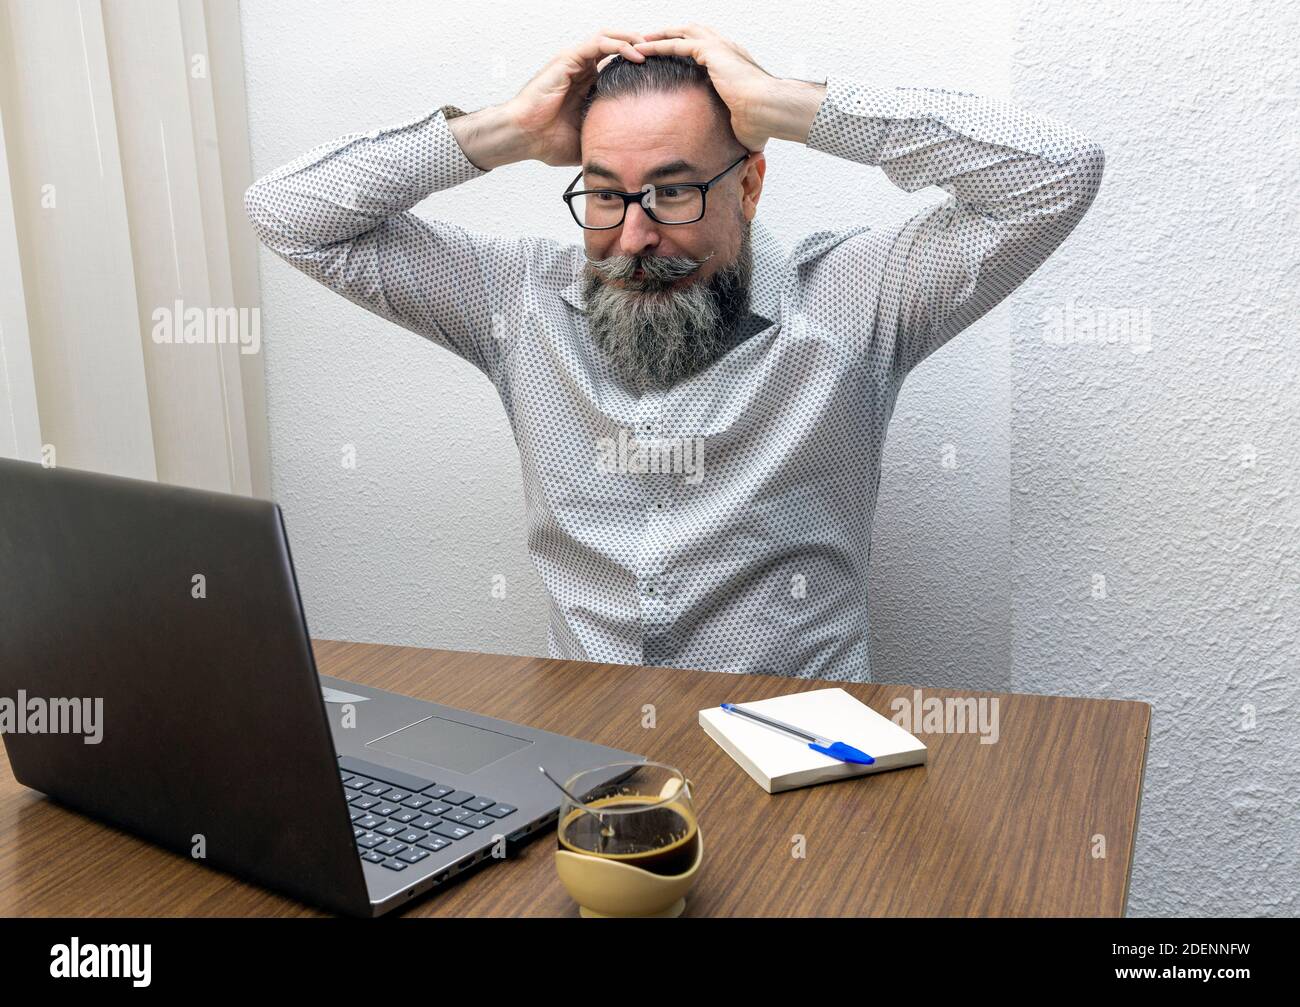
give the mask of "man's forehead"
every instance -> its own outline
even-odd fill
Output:
[[[682,181],[707,181],[714,173],[696,160],[669,155],[663,160],[654,160],[639,152],[628,156],[613,154],[592,155],[586,158],[583,165],[584,177],[599,182],[625,186],[673,180]]]
[[[594,103],[584,124],[582,136],[583,172],[601,182],[626,186],[666,180],[705,181],[719,170],[711,164],[716,158],[717,136],[716,121],[706,96],[696,88],[688,91],[619,97]]]

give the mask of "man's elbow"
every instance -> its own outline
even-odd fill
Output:
[[[288,217],[282,212],[284,205],[283,195],[277,193],[274,183],[269,183],[264,179],[259,179],[248,186],[243,195],[243,207],[247,218],[259,240],[275,251],[288,253],[301,246],[302,238],[293,232],[293,217]]]
[[[1105,163],[1104,151],[1101,145],[1095,141],[1087,141],[1071,159],[1071,171],[1079,212],[1084,211],[1090,207],[1100,189]]]
[[[246,188],[243,197],[243,206],[245,214],[255,232],[261,241],[268,241],[272,233],[268,225],[268,216],[264,199],[259,187],[260,183],[256,181]]]

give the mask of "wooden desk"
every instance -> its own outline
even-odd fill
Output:
[[[314,644],[321,673],[608,744],[677,766],[694,780],[706,861],[686,906],[688,916],[942,915],[1124,915],[1147,749],[1150,708],[1146,703],[925,689],[923,697],[998,696],[999,742],[981,745],[979,734],[917,733],[929,748],[927,765],[768,796],[697,725],[697,710],[731,700],[751,700],[840,683],[319,641]],[[0,915],[135,916],[320,915],[311,907],[207,868],[63,808],[17,784],[0,754]],[[543,835],[525,845],[517,858],[491,864],[405,910],[405,915],[578,915],[554,872],[553,839]],[[894,696],[913,696],[913,686],[842,684],[843,688],[888,717]],[[657,727],[642,728],[644,705],[654,704]],[[805,836],[806,857],[792,858],[792,840]],[[1097,835],[1105,836],[1105,858],[1092,856]]]

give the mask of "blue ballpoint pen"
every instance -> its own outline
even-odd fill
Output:
[[[854,747],[839,741],[834,741],[774,719],[756,713],[731,703],[723,703],[720,708],[729,713],[747,718],[805,742],[810,749],[844,762],[868,765],[874,763],[874,758]]]

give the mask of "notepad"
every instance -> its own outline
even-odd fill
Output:
[[[766,792],[773,793],[826,782],[926,763],[927,747],[915,736],[839,688],[827,688],[750,702],[738,701],[737,705],[855,747],[876,759],[872,765],[848,764],[809,749],[804,742],[715,707],[699,711],[699,724]]]

